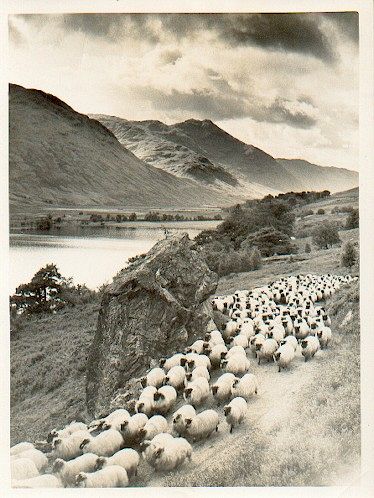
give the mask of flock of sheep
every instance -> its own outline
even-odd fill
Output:
[[[248,400],[258,393],[257,377],[249,371],[251,362],[248,355],[260,361],[276,362],[279,372],[288,367],[300,350],[306,361],[313,357],[319,349],[326,348],[331,340],[331,321],[324,308],[317,303],[328,298],[343,285],[350,283],[358,277],[329,275],[319,276],[310,274],[284,278],[252,291],[242,290],[228,296],[215,297],[212,301],[213,307],[227,317],[221,331],[211,327],[203,339],[196,341],[183,352],[160,360],[159,367],[151,369],[140,381],[143,388],[138,399],[134,401],[134,414],[123,408],[117,409],[104,418],[92,421],[89,425],[75,421],[61,430],[52,429],[47,438],[52,450],[48,455],[37,449],[32,443],[22,442],[10,448],[12,487],[126,487],[137,472],[141,457],[156,471],[168,471],[179,468],[186,460],[191,460],[194,442],[207,438],[218,429],[219,421],[218,407],[224,402],[223,414],[230,432],[245,419]],[[177,402],[181,399],[185,402],[175,411]],[[204,409],[204,404],[210,401],[213,408]],[[215,382],[210,379],[214,371]]]

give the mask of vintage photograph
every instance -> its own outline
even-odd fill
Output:
[[[361,475],[359,203],[359,12],[343,12],[45,13],[14,13],[8,16],[9,56],[9,269],[10,363],[10,467],[12,488],[227,487],[349,486]]]

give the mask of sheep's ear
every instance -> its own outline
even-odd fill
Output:
[[[56,459],[53,465],[52,470],[53,473],[57,472],[63,467],[64,463],[62,459]]]
[[[192,419],[188,418],[189,419],[185,419],[185,423],[186,425],[190,425],[192,423]]]
[[[89,443],[89,439],[85,439],[81,442],[80,447],[80,449],[83,449],[85,445]]]

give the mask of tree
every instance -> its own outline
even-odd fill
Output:
[[[262,257],[268,257],[276,254],[281,255],[293,253],[297,253],[297,247],[292,243],[290,238],[287,234],[275,229],[271,227],[266,227],[250,235],[242,242],[241,249],[250,252],[253,247],[257,247]]]
[[[354,246],[351,242],[348,241],[343,248],[343,249],[341,257],[341,266],[346,267],[350,269],[351,268],[356,264],[358,256],[357,252]]]
[[[347,218],[345,227],[348,229],[358,228],[359,226],[359,210],[357,209],[353,209]]]
[[[133,213],[131,213],[128,218],[130,222],[131,221],[135,221],[137,220],[137,216],[135,212]]]
[[[332,246],[341,242],[339,236],[337,227],[333,224],[329,222],[324,222],[319,225],[312,233],[312,240],[315,245],[321,249],[327,249]]]
[[[61,291],[64,280],[54,264],[49,264],[41,269],[34,275],[29,283],[20,285],[16,290],[16,292],[10,299],[11,306],[22,312],[35,313],[52,310],[63,306],[63,301],[60,299]]]

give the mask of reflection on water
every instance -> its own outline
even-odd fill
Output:
[[[145,253],[158,241],[165,237],[163,227],[149,228],[123,228],[119,230],[113,227],[84,228],[76,227],[76,229],[65,229],[49,231],[47,235],[43,233],[11,234],[10,239],[10,247],[9,290],[12,295],[18,285],[29,282],[37,270],[49,263],[55,263],[64,277],[73,277],[74,283],[86,284],[90,288],[96,288],[106,282],[110,282],[112,278],[118,271],[126,266],[128,258]],[[168,229],[171,234],[175,233],[188,232],[192,239],[202,230],[194,228],[187,229],[184,227]]]

